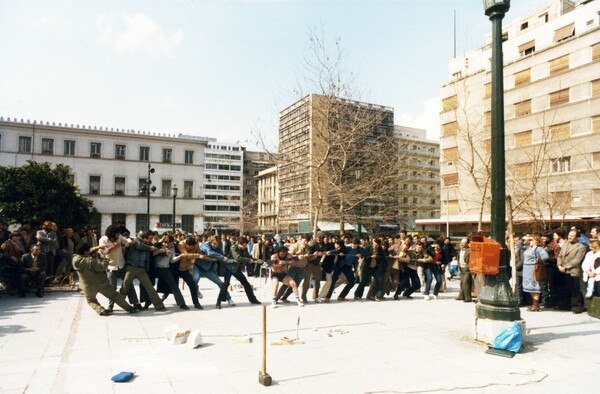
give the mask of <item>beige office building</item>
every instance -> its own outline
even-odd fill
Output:
[[[580,223],[587,228],[600,217],[600,1],[573,2],[563,0],[552,2],[531,13],[521,16],[508,14],[503,29],[506,172],[506,194],[511,197],[515,218],[523,227],[538,228]],[[441,217],[437,223],[450,222],[453,235],[463,235],[475,230],[481,217],[484,232],[489,228],[490,206],[489,178],[491,146],[490,140],[491,90],[490,80],[491,36],[487,36],[485,45],[450,61],[450,81],[441,88],[442,107],[441,118]],[[432,220],[418,222],[423,225],[436,223]]]

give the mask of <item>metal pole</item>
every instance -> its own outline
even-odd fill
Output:
[[[173,196],[173,208],[172,225],[172,229],[173,235],[175,234],[176,224],[175,216],[176,214],[176,200],[177,196],[175,193]]]

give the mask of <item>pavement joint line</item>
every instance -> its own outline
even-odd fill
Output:
[[[83,301],[84,297],[78,297],[78,304],[70,329],[69,335],[62,354],[55,382],[52,388],[52,393],[65,393],[64,383],[67,376],[69,355],[71,353],[77,334],[83,306]]]

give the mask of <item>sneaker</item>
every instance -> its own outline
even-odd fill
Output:
[[[592,298],[593,294],[593,290],[595,289],[591,288],[593,289],[588,290],[585,295],[585,298]]]
[[[320,297],[319,296],[316,300],[317,303],[322,303],[323,301],[324,300]]]
[[[430,296],[429,295],[425,295],[424,298],[425,301],[429,301],[430,300]]]
[[[231,299],[230,298],[227,302],[231,307],[232,305],[232,307],[236,305],[234,301]]]
[[[304,307],[304,305],[305,305],[301,299],[296,299],[296,302],[299,307]]]
[[[271,303],[271,308],[277,308],[277,301],[275,300],[274,299]]]

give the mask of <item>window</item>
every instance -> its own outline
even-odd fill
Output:
[[[89,179],[89,194],[100,194],[100,180],[101,182],[100,176],[90,176]]]
[[[488,111],[484,113],[485,119],[485,126],[490,126],[491,124],[491,115],[492,115],[491,111]]]
[[[514,176],[517,178],[525,178],[530,177],[532,176],[533,166],[532,162],[526,162],[528,163],[524,163],[516,164],[514,170]]]
[[[509,39],[509,35],[508,32],[503,32],[502,37],[502,42],[504,42],[508,40]]]
[[[113,213],[112,216],[112,223],[114,224],[119,223],[123,223],[123,225],[126,225],[126,214],[124,213]]]
[[[101,156],[101,145],[103,144],[96,142],[92,142],[90,145],[90,156],[94,158],[100,158]]]
[[[527,115],[531,113],[531,100],[526,100],[519,103],[516,103],[514,108],[516,117],[517,116],[522,116]]]
[[[551,162],[551,172],[554,173],[560,173],[569,172],[571,168],[571,158],[569,157],[563,157],[556,159]]]
[[[600,43],[598,43],[594,45],[592,47],[592,61],[600,59]]]
[[[551,60],[549,64],[550,64],[550,69],[549,74],[552,75],[556,74],[569,69],[569,56],[568,54],[561,57]]]
[[[414,191],[418,191],[418,185],[414,184],[412,186],[412,190]]]
[[[594,189],[593,188],[592,193],[593,206],[600,206],[600,189]]]
[[[443,212],[446,213],[459,213],[459,204],[458,200],[446,200],[448,201],[443,201]]]
[[[19,153],[31,153],[32,149],[32,138],[30,137],[19,137]]]
[[[548,13],[543,13],[545,14],[540,15],[538,21],[539,19],[539,24],[544,24],[548,22]]]
[[[571,196],[571,192],[569,191],[564,191],[560,192],[555,192],[551,193],[552,199],[555,204],[563,207],[567,207],[571,205],[572,198]]]
[[[458,185],[459,181],[459,177],[458,173],[452,173],[454,174],[449,174],[443,175],[443,182],[444,186],[451,186]]]
[[[564,123],[550,126],[550,137],[551,141],[568,139],[570,136],[570,124],[571,123],[568,122]]]
[[[600,170],[600,152],[595,152],[593,153],[592,154],[592,169],[598,170],[599,168]]]
[[[489,83],[484,84],[484,98],[490,98],[491,96],[491,82]]]
[[[458,158],[458,147],[455,147],[451,148],[443,149],[442,154],[443,158],[441,159],[444,161],[457,160]]]
[[[136,214],[136,233],[143,230],[147,229],[147,225],[148,221],[147,214]]]
[[[168,224],[170,228],[172,225],[172,215],[170,214],[160,214],[159,217],[159,222],[162,224]]]
[[[146,183],[146,178],[139,178],[138,183],[138,187],[139,195],[142,196],[146,196],[146,189],[145,191]]]
[[[150,148],[148,147],[140,147],[139,152],[139,160],[142,161],[149,161],[149,154]]]
[[[457,95],[456,95],[442,99],[442,108],[443,106],[442,112],[446,112],[448,111],[455,110],[458,108],[458,104]]]
[[[418,204],[418,198],[413,198],[412,201],[413,204]]]
[[[42,154],[46,154],[53,155],[54,153],[54,139],[44,138],[42,138]]]
[[[114,194],[117,196],[121,196],[125,195],[125,177],[115,177],[115,190]]]
[[[520,29],[520,30],[524,30],[528,28],[528,22],[525,22],[521,24]]]
[[[555,42],[559,42],[569,38],[575,35],[575,27],[574,22],[570,24],[565,26],[559,29],[555,30],[554,38],[553,41]]]
[[[458,123],[456,121],[448,123],[442,125],[442,137],[452,136],[457,134],[458,127]]]
[[[519,147],[528,146],[532,144],[532,130],[528,131],[517,133],[514,134],[515,143],[515,147]]]
[[[171,197],[171,180],[162,180],[162,184],[161,195],[163,197]]]
[[[185,161],[184,159],[185,164],[193,164],[194,162],[194,151],[186,150],[185,153]]]
[[[165,163],[171,163],[172,153],[172,149],[168,149],[164,148],[163,151],[162,161]]]
[[[430,201],[430,205],[435,205],[437,200],[435,199],[431,199]]]
[[[518,48],[520,56],[525,56],[535,52],[535,40],[533,40],[520,45]]]
[[[409,203],[408,202],[408,197],[403,197],[403,201],[401,201],[405,204]]]
[[[592,127],[592,133],[600,133],[600,115],[592,117],[592,124],[591,129]]]
[[[124,145],[119,145],[119,144],[115,146],[115,159],[121,160],[125,160],[126,154],[126,146]]]
[[[526,69],[514,74],[514,85],[516,86],[520,86],[528,83],[531,81],[530,70],[531,69]]]
[[[192,198],[193,196],[193,181],[184,181],[184,185],[183,196],[185,198]]]
[[[592,87],[591,92],[592,97],[600,95],[600,79],[597,79],[591,82]]]
[[[75,146],[76,142],[71,140],[65,140],[64,143],[64,155],[67,156],[75,156]]]
[[[183,230],[183,231],[188,232],[190,233],[194,231],[194,216],[192,215],[182,215],[181,218],[181,226]]]

